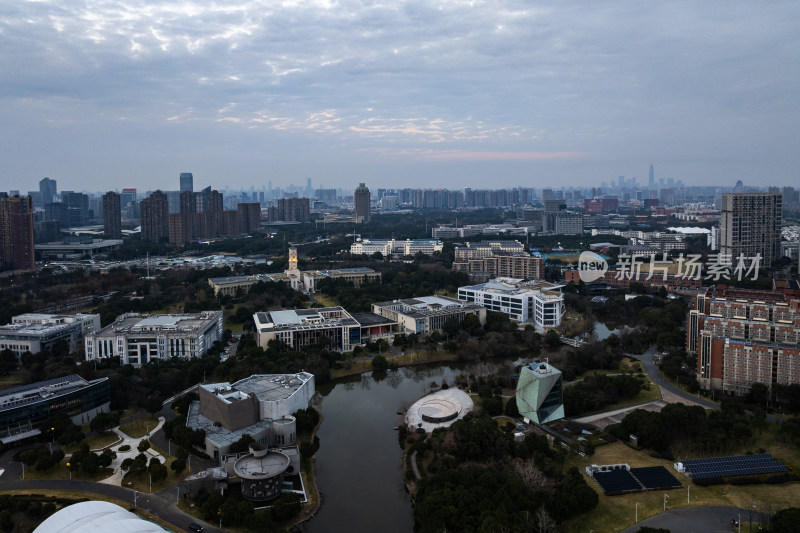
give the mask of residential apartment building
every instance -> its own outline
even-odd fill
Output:
[[[110,190],[102,196],[104,231],[104,237],[112,239],[122,239],[121,212],[121,199],[119,194]]]
[[[268,221],[293,221],[307,223],[310,218],[310,205],[309,198],[282,198],[277,200],[276,205],[268,208]]]
[[[686,347],[688,352],[697,355],[697,378],[703,389],[714,389],[737,394],[746,393],[754,382],[762,383],[771,388],[774,384],[800,384],[800,297],[789,290],[757,291],[717,285],[697,295],[695,308],[687,317]]]
[[[506,314],[512,319],[521,324],[530,323],[540,330],[558,327],[565,313],[564,297],[560,290],[564,285],[556,285],[543,282],[532,282],[519,279],[503,278],[498,278],[488,282],[470,286],[458,287],[458,299],[462,301],[477,304],[489,310]]]
[[[168,196],[159,190],[157,190],[148,197],[140,201],[141,230],[141,240],[158,242],[169,237],[169,215]]]
[[[740,255],[750,258],[760,255],[762,259],[762,266],[769,267],[780,257],[780,249],[782,222],[782,193],[732,193],[722,195],[722,216],[720,222],[720,253],[731,256],[735,262]]]
[[[33,208],[31,196],[14,195],[7,197],[0,198],[0,269],[27,270],[32,270],[35,265]]]
[[[365,183],[360,183],[354,192],[354,204],[355,218],[357,223],[362,222],[369,222],[371,217],[371,198],[369,189],[366,187]]]
[[[188,359],[201,357],[217,340],[222,340],[223,328],[223,311],[204,311],[200,313],[149,315],[130,313],[122,315],[113,323],[98,331],[90,332],[85,339],[85,357],[87,361],[104,358],[118,357],[121,365],[130,364],[137,367],[157,359],[168,359],[174,357]]]
[[[544,272],[544,259],[540,256],[501,254],[503,255],[494,255],[480,259],[475,259],[459,262],[454,262],[452,267],[454,271],[467,273],[472,281],[481,282],[500,277],[507,278],[517,278],[529,280],[535,280],[542,279]]]
[[[456,246],[454,253],[454,260],[459,263],[475,259],[482,259],[497,254],[519,254],[524,253],[525,249],[524,245],[517,240],[485,240],[478,242],[467,242],[462,246]]]

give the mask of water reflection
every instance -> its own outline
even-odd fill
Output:
[[[485,375],[503,370],[508,360],[407,368],[365,374],[318,387],[323,421],[318,432],[321,448],[317,453],[315,467],[323,504],[317,515],[300,528],[307,533],[320,533],[348,531],[353,533],[378,531],[409,533],[413,531],[413,518],[410,498],[405,490],[402,467],[402,452],[394,428],[402,418],[397,413],[444,382],[454,385],[459,375]]]

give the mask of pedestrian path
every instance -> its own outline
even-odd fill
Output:
[[[124,474],[121,469],[121,465],[123,461],[129,458],[133,459],[139,455],[138,447],[140,442],[147,439],[162,428],[165,421],[164,417],[159,417],[157,425],[146,435],[140,438],[133,438],[121,431],[119,427],[112,429],[122,440],[114,445],[113,448],[117,455],[109,467],[114,469],[114,474],[103,480],[98,482],[112,485],[121,485]],[[151,448],[145,452],[148,456],[148,465],[151,457],[155,457],[163,464],[166,460],[164,457],[153,449]],[[120,446],[128,445],[130,449],[124,452],[117,451]]]

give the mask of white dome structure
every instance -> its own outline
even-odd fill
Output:
[[[143,519],[115,504],[103,501],[86,501],[63,508],[52,515],[35,529],[33,533],[99,533],[112,531],[116,533],[162,533],[167,531],[156,524]]]

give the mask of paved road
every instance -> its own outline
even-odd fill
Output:
[[[77,491],[108,496],[127,502],[133,508],[134,500],[134,491],[127,488],[84,481],[50,480],[22,480],[9,478],[6,471],[0,480],[0,490],[58,490]],[[166,489],[166,493],[172,492],[172,499],[168,501],[158,493],[152,494],[137,492],[135,505],[171,524],[175,531],[186,531],[189,524],[194,522],[203,524],[206,531],[219,533],[223,531],[203,522],[183,512],[175,506],[176,489]]]
[[[646,520],[641,521],[637,524],[626,529],[621,533],[637,533],[641,527],[646,526],[653,528],[664,528],[676,533],[730,533],[734,531],[738,533],[739,528],[732,525],[731,521],[741,516],[742,524],[742,532],[749,533],[748,521],[750,520],[750,513],[746,510],[733,507],[713,506],[701,506],[697,507],[690,507],[668,511]],[[753,531],[758,531],[758,525],[762,518],[759,512],[752,512]]]
[[[660,387],[688,401],[702,406],[707,409],[720,410],[719,405],[689,393],[678,388],[671,384],[659,374],[658,368],[654,362],[654,356],[657,351],[654,345],[642,355],[626,354],[626,356],[636,359],[642,362],[644,368],[649,377]]]

